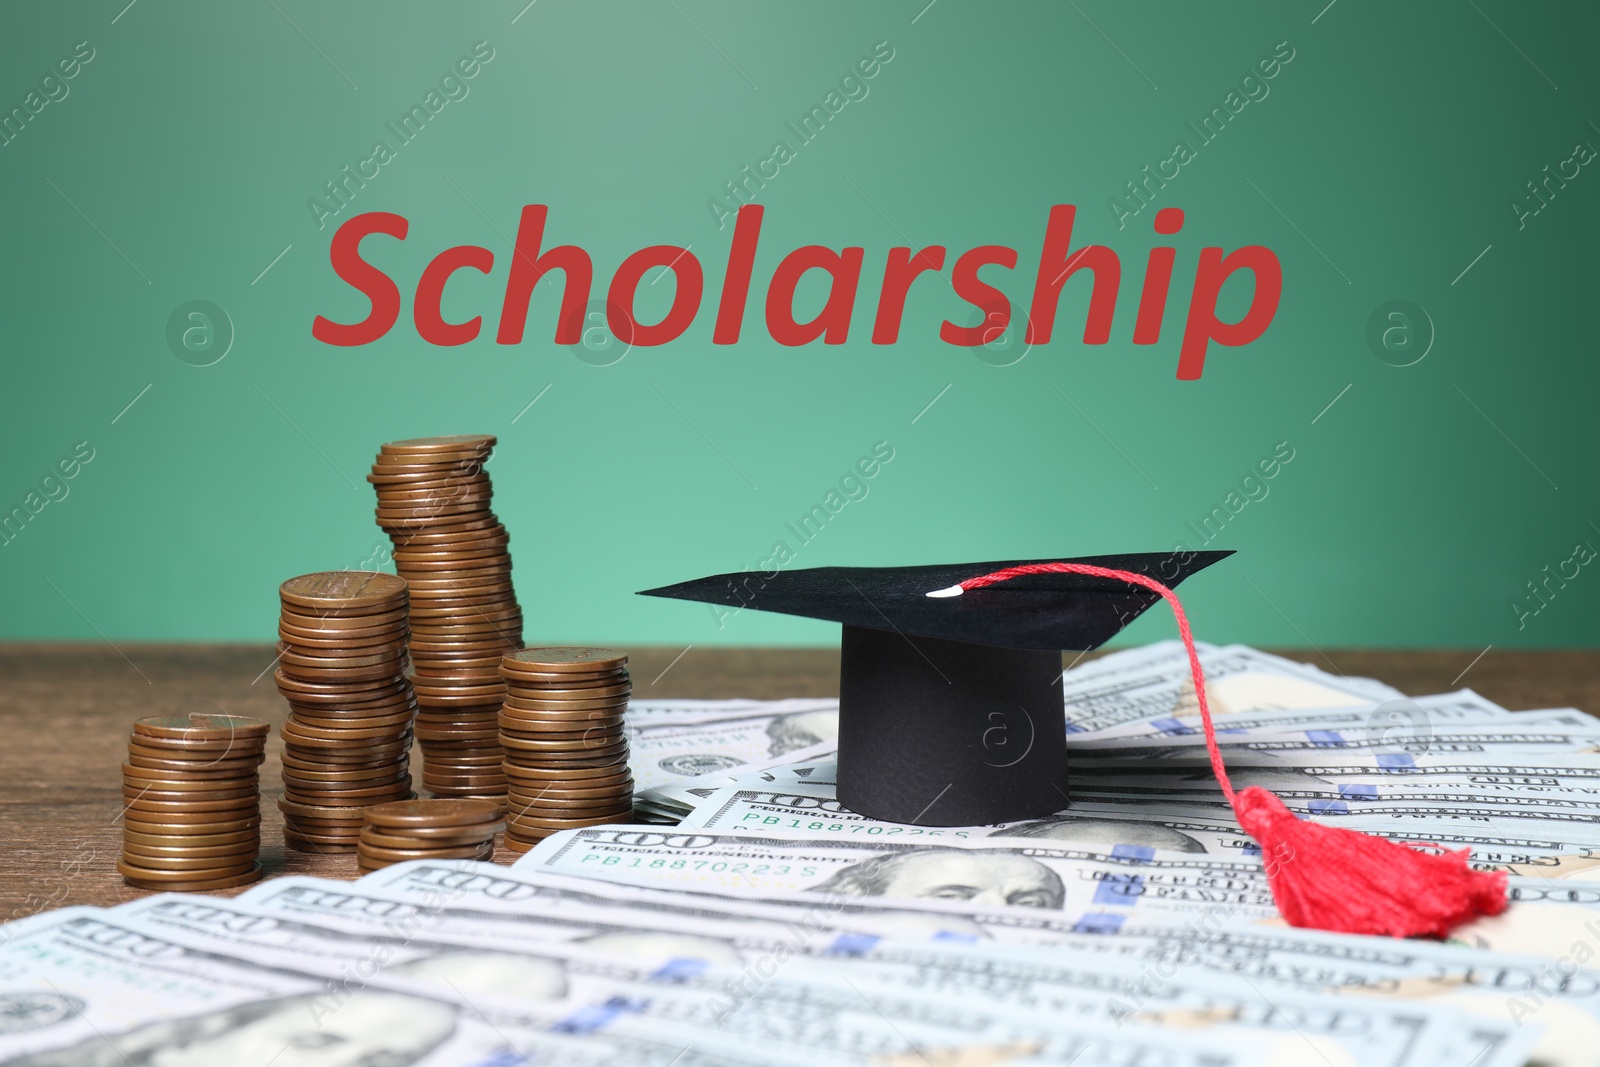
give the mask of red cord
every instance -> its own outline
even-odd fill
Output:
[[[1047,573],[1077,574],[1119,580],[1140,586],[1155,592],[1168,602],[1174,614],[1182,641],[1187,652],[1208,753],[1214,774],[1231,806],[1237,811],[1235,793],[1224,767],[1207,701],[1202,667],[1193,640],[1190,626],[1181,603],[1173,590],[1157,580],[1140,573],[1083,564],[1054,562],[1016,566],[962,581],[959,587],[968,591],[996,584],[1027,575]]]
[[[1143,574],[1085,564],[1056,562],[1018,566],[967,580],[935,596],[979,589],[1025,575],[1049,573],[1077,574],[1126,582],[1156,592],[1171,605],[1187,652],[1212,769],[1242,829],[1260,844],[1267,877],[1280,913],[1293,926],[1342,932],[1402,937],[1421,936],[1444,937],[1461,924],[1478,917],[1503,913],[1508,905],[1505,873],[1472,870],[1467,850],[1434,855],[1358,831],[1299,819],[1271,791],[1251,785],[1236,795],[1222,762],[1207,701],[1203,672],[1184,610],[1171,588]]]

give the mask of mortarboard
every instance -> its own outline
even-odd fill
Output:
[[[765,573],[720,574],[642,592],[647,595],[783,613],[842,623],[838,773],[838,800],[858,814],[885,821],[940,826],[975,825],[1040,817],[1068,806],[1061,652],[1096,649],[1161,598],[1157,593],[1114,578],[1041,572],[957,596],[956,584],[973,576],[1043,561],[998,562],[896,567],[827,567]],[[1212,552],[1110,554],[1068,561],[1147,575],[1170,586],[1232,553]]]

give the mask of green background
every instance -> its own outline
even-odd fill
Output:
[[[633,590],[758,563],[780,538],[797,550],[793,566],[940,562],[1171,548],[1282,440],[1296,456],[1211,544],[1241,552],[1184,588],[1200,637],[1292,646],[1575,646],[1595,643],[1600,576],[1587,567],[1520,627],[1512,604],[1581,542],[1599,546],[1593,317],[1600,178],[1589,165],[1520,230],[1510,202],[1581,141],[1600,146],[1593,8],[1509,3],[991,3],[963,0],[812,4],[500,2],[466,5],[251,0],[236,5],[113,0],[11,9],[0,39],[0,111],[19,105],[58,59],[87,39],[96,56],[0,155],[5,397],[0,507],[19,506],[56,461],[87,440],[96,456],[0,553],[0,629],[9,638],[270,639],[279,580],[304,571],[358,565],[384,544],[364,475],[379,442],[418,434],[495,432],[495,508],[510,529],[529,641],[695,644],[829,643],[832,627],[746,611],[719,630],[701,607],[634,597]],[[1124,266],[1111,344],[1081,344],[1087,285],[1071,283],[1052,343],[1003,368],[936,339],[940,319],[969,323],[971,310],[931,274],[913,288],[898,345],[868,343],[883,258],[893,244],[1011,245],[1021,265],[1000,287],[1026,300],[1051,204],[1078,204],[1077,243],[1109,244]],[[685,337],[599,367],[552,341],[556,286],[541,287],[521,346],[492,340],[520,207],[551,205],[547,242],[578,243],[595,258],[597,296],[622,257],[647,244],[688,244],[706,267],[707,297]],[[401,283],[406,309],[390,335],[364,348],[328,348],[309,336],[313,315],[357,320],[366,303],[336,278],[308,204],[482,39],[496,55],[340,216],[381,209],[410,219],[408,240],[373,239],[367,252]],[[768,212],[742,341],[710,344],[714,304],[733,227],[719,229],[706,202],[778,140],[881,40],[895,57],[759,195]],[[1213,348],[1199,382],[1173,377],[1199,247],[1266,244],[1283,261],[1283,304],[1264,338],[1244,348]],[[760,320],[765,281],[784,252],[805,243],[867,248],[849,344],[779,347]],[[1154,211],[1117,228],[1106,202],[1182,138],[1199,149],[1157,201],[1187,211],[1162,341],[1129,343]],[[454,244],[484,244],[498,257],[491,276],[457,275],[446,294],[446,319],[485,314],[486,336],[458,349],[428,347],[410,323],[410,290],[430,257]],[[1437,338],[1421,363],[1393,367],[1368,348],[1367,318],[1393,298],[1426,308]],[[196,368],[168,349],[167,318],[195,298],[225,308],[237,335],[221,362]],[[808,546],[785,530],[880,439],[896,456]],[[1187,131],[1283,40],[1295,57],[1209,146]],[[671,283],[646,288],[640,317],[658,315]],[[1166,637],[1170,620],[1147,618],[1129,639]]]

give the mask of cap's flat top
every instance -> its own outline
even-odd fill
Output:
[[[1160,598],[1153,592],[1119,581],[1064,574],[1031,575],[948,598],[930,598],[926,594],[990,572],[1027,563],[1072,562],[1144,573],[1170,586],[1231,554],[1231,550],[1176,554],[1171,552],[900,567],[826,567],[767,573],[750,571],[717,575],[645,591],[641,594],[783,613],[868,628],[982,644],[1028,649],[1088,650],[1100,646]]]

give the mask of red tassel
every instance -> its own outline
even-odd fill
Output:
[[[1293,926],[1337,932],[1402,937],[1445,937],[1457,926],[1483,915],[1499,915],[1509,906],[1505,873],[1472,871],[1466,850],[1438,855],[1350,829],[1320,825],[1295,817],[1271,791],[1253,785],[1236,794],[1225,770],[1208,705],[1201,665],[1182,605],[1171,588],[1143,574],[1081,564],[1053,563],[1018,566],[963,581],[960,590],[976,589],[1033,573],[1068,573],[1126,581],[1160,594],[1172,607],[1188,656],[1212,769],[1243,830],[1261,845],[1270,887],[1280,914]]]
[[[1403,937],[1420,936],[1445,937],[1457,926],[1480,916],[1501,914],[1508,905],[1505,873],[1473,871],[1467,864],[1468,850],[1431,854],[1369,834],[1299,819],[1272,793],[1254,785],[1239,792],[1233,803],[1241,827],[1262,846],[1269,882],[1279,912],[1293,926],[1339,932]]]

